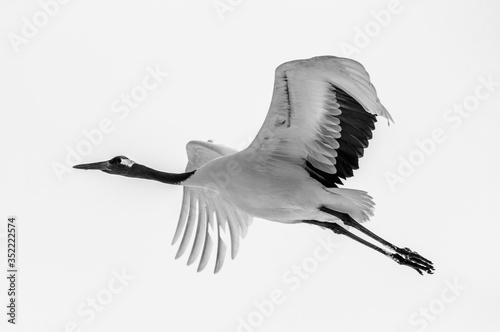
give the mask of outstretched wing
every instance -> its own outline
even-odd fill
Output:
[[[198,267],[198,272],[205,268],[209,260],[214,242],[214,237],[217,244],[217,253],[214,273],[218,273],[224,262],[227,246],[224,241],[222,235],[228,227],[231,244],[231,259],[235,258],[239,248],[239,239],[245,237],[252,220],[251,217],[212,191],[202,188],[184,187],[182,206],[179,220],[173,240],[174,245],[183,236],[176,255],[176,259],[184,254],[192,241],[187,265],[193,264],[201,255]],[[209,161],[222,156],[236,152],[235,150],[208,142],[196,141],[190,141],[186,147],[188,158],[187,171],[198,169]],[[195,232],[193,241],[190,239]]]
[[[358,168],[358,161],[372,136],[376,116],[380,115],[392,121],[391,116],[380,102],[368,74],[362,65],[353,60],[331,56],[324,56],[303,60],[298,60],[285,63],[276,68],[273,95],[269,112],[261,129],[249,148],[257,154],[258,161],[264,165],[272,165],[283,161],[299,164],[314,178],[327,187],[336,187],[344,179],[353,175],[353,170]]]

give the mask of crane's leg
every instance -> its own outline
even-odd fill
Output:
[[[424,269],[427,273],[432,274],[434,269],[432,261],[429,260],[423,257],[416,252],[413,251],[408,248],[401,248],[396,246],[380,237],[363,226],[347,214],[338,212],[323,206],[319,209],[324,212],[334,216],[342,220],[345,225],[350,226],[356,229],[370,237],[409,260],[419,264],[420,265],[425,267]]]
[[[350,226],[358,230],[377,241],[385,246],[410,259],[418,261],[423,264],[429,266],[433,271],[432,263],[431,261],[423,257],[416,252],[412,251],[408,248],[400,248],[385,240],[372,232],[360,224],[347,214],[338,212],[330,209],[323,206],[320,210],[336,217],[343,221],[345,225]]]
[[[303,220],[304,224],[305,223],[316,225],[322,227],[327,228],[338,234],[344,235],[364,245],[381,253],[395,261],[399,264],[408,266],[416,270],[419,274],[423,275],[422,270],[432,275],[433,271],[429,269],[429,267],[417,261],[408,258],[403,256],[398,253],[392,253],[369,242],[350,232],[341,226],[335,223],[328,222],[324,222],[313,220]]]
[[[369,242],[348,231],[344,228],[336,223],[324,222],[313,220],[303,220],[304,224],[305,223],[316,225],[322,227],[327,228],[338,234],[344,235],[366,246],[381,253],[395,261],[401,265],[406,265],[416,270],[419,274],[423,275],[422,270],[432,275],[434,268],[427,263],[426,263],[398,253],[392,253]]]

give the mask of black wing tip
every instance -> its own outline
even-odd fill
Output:
[[[335,85],[331,84],[330,89],[339,106],[341,113],[334,116],[339,120],[340,132],[340,137],[335,139],[340,146],[336,149],[337,153],[335,166],[336,170],[335,174],[325,172],[315,167],[308,161],[304,159],[304,167],[310,176],[318,181],[326,187],[336,187],[343,184],[341,180],[353,176],[353,171],[359,168],[359,160],[364,154],[364,149],[368,147],[369,141],[372,137],[372,132],[375,128],[375,123],[377,120],[377,116],[366,111],[363,106],[347,93]]]

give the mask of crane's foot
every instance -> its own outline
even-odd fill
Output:
[[[434,270],[433,263],[429,260],[423,257],[416,252],[412,251],[408,248],[397,248],[395,253],[388,255],[399,264],[408,266],[416,270],[419,274],[423,275],[423,271],[429,274],[433,274]]]

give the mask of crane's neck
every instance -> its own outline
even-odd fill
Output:
[[[188,172],[184,173],[171,173],[159,171],[145,166],[140,164],[132,165],[130,174],[127,176],[146,179],[174,185],[180,185],[195,173],[195,171]]]

